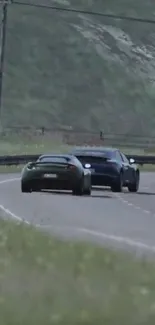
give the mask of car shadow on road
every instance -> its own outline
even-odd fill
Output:
[[[132,194],[137,195],[144,195],[151,196],[155,196],[155,192],[145,192],[147,191],[143,192],[145,191],[141,191],[136,193],[128,192],[123,192],[123,194],[134,195]]]
[[[73,193],[68,191],[50,190],[42,190],[41,193],[51,194],[56,195],[62,195],[76,197],[87,198],[85,197],[89,198],[87,197],[92,198],[99,198],[103,199],[106,198],[110,199],[115,198],[111,195],[106,195],[105,196],[104,191],[102,195],[100,194],[91,194],[90,196],[86,195],[80,196],[75,196],[71,194]]]
[[[105,199],[103,198],[110,199],[114,199],[115,197],[114,196],[104,195],[105,194],[101,195],[95,195],[93,194],[89,197],[92,198],[98,198]]]
[[[142,195],[155,196],[155,192],[145,192],[147,191],[143,192],[145,191],[143,191],[137,192],[137,195]]]
[[[41,190],[41,193],[51,194],[58,195],[72,195],[72,192],[70,191],[71,192],[67,191],[60,190],[62,191],[58,190]]]
[[[106,191],[111,192],[111,188],[110,187],[96,186],[98,187],[92,186],[92,190],[96,192],[100,191],[105,192],[105,191],[108,192]]]

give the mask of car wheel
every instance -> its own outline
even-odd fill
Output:
[[[82,178],[82,181],[79,183],[81,184],[79,184],[72,190],[72,194],[78,196],[82,196],[84,193],[84,183],[83,185],[84,182]]]
[[[21,192],[26,193],[30,193],[32,191],[30,187],[27,183],[21,182]]]
[[[41,190],[42,189],[38,186],[34,186],[32,189],[33,192],[40,192]]]
[[[122,192],[123,188],[123,173],[121,172],[117,180],[112,184],[111,189],[113,192]]]
[[[129,192],[133,192],[136,193],[137,192],[139,188],[139,184],[140,178],[139,172],[136,172],[134,179],[134,182],[129,184],[128,187]]]
[[[84,190],[84,195],[86,195],[90,196],[91,194],[91,185],[90,187]]]

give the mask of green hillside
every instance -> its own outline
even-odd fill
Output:
[[[101,17],[36,8],[14,4],[9,6],[8,14],[7,35],[2,117],[3,126],[24,125],[52,127],[57,126],[71,126],[78,129],[95,130],[103,129],[107,132],[116,132],[146,134],[155,134],[155,24],[143,24],[135,22],[108,19]],[[155,6],[153,0],[108,0],[104,1],[98,0],[74,0],[70,1],[66,0],[53,1],[47,0],[30,0],[47,4],[59,5],[116,14],[131,15],[137,17],[155,18]]]

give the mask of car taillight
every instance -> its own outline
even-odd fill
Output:
[[[30,170],[35,169],[35,167],[36,169],[35,164],[31,163],[27,165],[27,169]]]
[[[70,170],[76,169],[77,168],[73,165],[69,165],[68,168]]]
[[[27,169],[29,170],[33,170],[37,168],[34,166],[28,166]]]

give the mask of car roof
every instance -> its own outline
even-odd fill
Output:
[[[103,153],[108,152],[114,152],[118,150],[117,148],[109,147],[99,147],[93,146],[95,147],[91,146],[93,147],[75,147],[72,151],[72,153],[75,153],[80,152],[78,153],[82,152],[80,153],[89,152],[96,152],[100,153],[105,152]]]
[[[53,158],[51,157],[56,158],[58,158],[56,157],[61,158],[72,159],[73,157],[73,155],[71,154],[60,154],[54,153],[56,154],[52,153],[54,154],[44,154],[39,156],[39,158]]]

